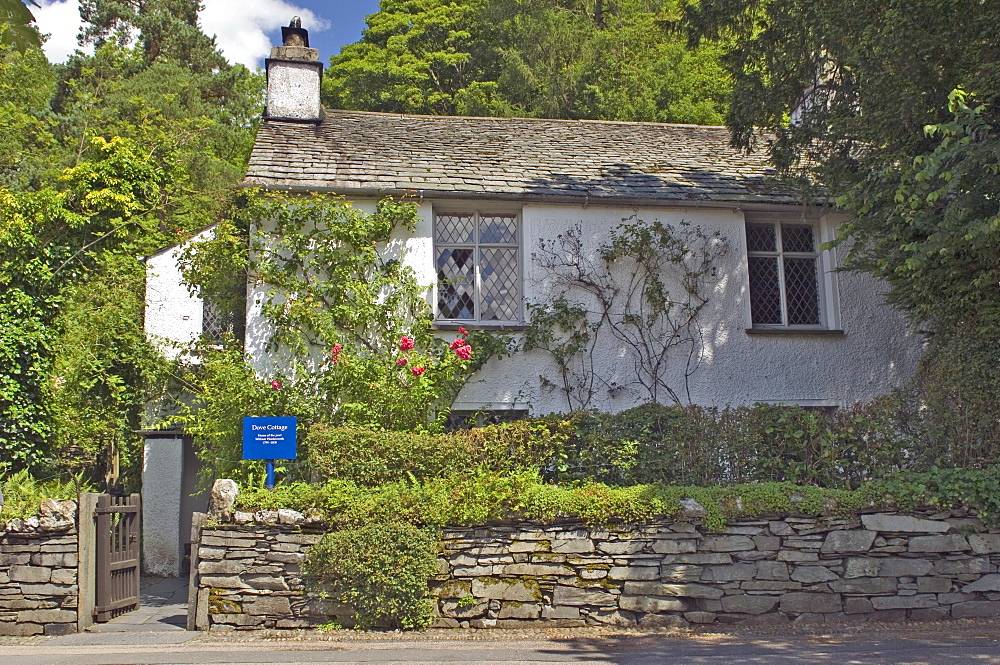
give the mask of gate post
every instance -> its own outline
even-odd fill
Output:
[[[102,494],[97,497],[96,516],[96,533],[99,534],[95,557],[97,580],[96,605],[98,608],[110,606],[112,597],[111,590],[110,549],[111,515],[109,510],[111,503],[111,497],[106,494]],[[99,622],[107,621],[111,616],[110,612],[98,610],[94,619]]]
[[[96,526],[94,516],[97,505],[98,493],[80,493],[78,497],[78,514],[77,518],[78,540],[78,584],[77,627],[78,631],[83,631],[93,623],[93,611],[95,606],[96,592],[96,564],[95,555],[97,548]]]

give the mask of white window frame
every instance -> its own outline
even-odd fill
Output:
[[[745,266],[744,285],[747,296],[745,300],[745,326],[748,331],[772,332],[822,332],[831,331],[840,332],[839,294],[835,270],[837,264],[835,249],[821,249],[822,245],[835,239],[835,227],[821,219],[758,214],[746,214],[742,230],[746,261]],[[815,258],[817,269],[817,291],[819,310],[819,324],[788,324],[788,305],[785,293],[784,257]],[[754,323],[751,304],[749,258],[756,257],[778,257],[777,263],[782,315],[782,324]],[[795,225],[807,225],[812,227],[815,251],[807,253],[784,252],[781,244],[782,240],[780,229],[782,224]],[[776,227],[776,252],[750,251],[746,232],[748,224],[770,224]]]
[[[441,206],[435,206],[432,211],[432,256],[435,285],[432,294],[435,324],[441,326],[464,326],[478,328],[505,327],[518,327],[524,325],[524,225],[522,212],[519,208],[495,206],[449,204]],[[439,215],[473,213],[477,230],[481,215],[502,214],[512,214],[516,216],[516,245],[495,243],[482,243],[477,240],[472,243],[439,243],[445,247],[468,248],[473,249],[475,265],[475,305],[477,317],[473,319],[459,319],[442,317],[439,308],[439,296],[437,280],[438,268],[438,250],[439,246],[437,228]],[[482,280],[480,269],[479,252],[481,248],[516,248],[516,285],[518,294],[516,318],[508,320],[482,320],[481,316]]]

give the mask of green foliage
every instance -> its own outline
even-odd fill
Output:
[[[363,629],[381,625],[393,628],[418,628],[429,625],[435,603],[429,595],[428,580],[437,570],[433,534],[406,523],[380,523],[328,533],[320,542],[309,549],[303,571],[308,580],[335,600],[352,607],[355,627]]]
[[[983,339],[978,335],[936,335],[931,338],[911,386],[901,393],[901,409],[898,417],[899,429],[905,432],[917,443],[913,451],[925,463],[945,467],[971,468],[992,464],[1000,455],[1000,430],[997,426],[1000,414],[1000,346],[996,338]]]
[[[145,302],[142,297],[146,266],[132,258],[111,254],[103,257],[93,280],[71,286],[64,291],[65,301],[53,324],[59,335],[53,342],[52,378],[49,399],[53,415],[54,435],[49,453],[60,467],[76,473],[106,471],[117,462],[124,469],[135,470],[141,466],[141,438],[134,433],[141,425],[141,410],[167,371],[167,363],[146,339],[142,324]]]
[[[498,473],[485,467],[423,480],[406,480],[369,488],[346,480],[332,480],[322,485],[295,484],[279,487],[272,493],[250,487],[243,489],[236,503],[243,510],[288,507],[302,511],[317,511],[333,527],[347,529],[376,524],[408,523],[420,527],[472,526],[521,520],[554,523],[568,520],[596,524],[634,523],[652,519],[680,517],[682,499],[693,499],[706,510],[705,523],[711,530],[720,530],[733,520],[786,515],[828,516],[845,515],[866,510],[910,510],[924,508],[973,510],[990,523],[1000,521],[1000,466],[969,470],[933,468],[923,473],[899,472],[861,484],[855,489],[825,488],[788,482],[733,483],[706,487],[655,483],[619,487],[591,481],[551,484],[534,472]]]
[[[308,451],[308,463],[312,470],[323,478],[347,480],[369,487],[408,479],[421,480],[454,473],[473,468],[484,467],[500,473],[539,468],[547,464],[552,451],[561,449],[568,436],[568,422],[534,420],[486,426],[444,434],[425,434],[403,431],[396,432],[371,430],[354,427],[332,427],[317,425],[309,430],[305,444]]]
[[[50,66],[38,48],[0,49],[0,329],[0,461],[39,473],[87,467],[94,477],[113,481],[118,463],[129,482],[138,481],[135,431],[146,397],[162,371],[145,341],[142,328],[143,272],[136,259],[184,238],[217,219],[244,169],[261,100],[261,80],[241,67],[230,67],[197,25],[198,3],[185,0],[127,3],[90,0],[83,5],[85,37],[99,45],[93,55],[73,54],[64,65]]]
[[[0,524],[15,518],[28,518],[38,514],[40,502],[47,498],[76,500],[79,492],[90,490],[78,475],[65,481],[57,479],[40,481],[26,470],[5,474],[2,483],[3,506],[0,512]],[[0,474],[5,469],[0,465]]]
[[[982,469],[934,468],[924,473],[910,474],[895,474],[873,488],[882,493],[886,502],[907,509],[922,506],[930,506],[942,509],[958,508],[975,510],[987,523],[994,524],[1000,523],[1000,466],[993,465]]]
[[[690,402],[689,380],[700,364],[704,349],[700,315],[710,299],[719,259],[728,251],[728,244],[718,233],[710,234],[685,222],[676,227],[656,221],[651,223],[631,217],[612,230],[609,239],[594,252],[587,247],[578,226],[541,245],[534,259],[554,283],[554,297],[544,303],[530,303],[531,322],[525,334],[524,350],[541,349],[550,353],[559,367],[562,386],[554,386],[564,392],[569,410],[587,408],[599,389],[612,394],[622,390],[633,390],[649,401]],[[601,376],[596,359],[610,348],[621,350],[622,357],[634,368],[635,380],[631,383],[616,383],[613,376]]]
[[[334,56],[324,78],[324,102],[333,107],[380,111],[455,115],[528,116],[712,123],[721,121],[730,84],[718,61],[719,45],[706,44],[694,50],[687,47],[682,36],[668,29],[679,17],[679,3],[668,0],[653,2],[630,0],[612,3],[571,0],[478,0],[458,3],[439,0],[394,0],[382,2],[378,13],[369,16],[362,39]]]
[[[242,462],[242,417],[247,416],[292,416],[302,418],[302,423],[311,422],[313,411],[298,388],[292,384],[283,385],[282,390],[275,390],[269,383],[257,378],[244,352],[233,344],[220,349],[206,348],[200,352],[201,363],[184,368],[180,383],[193,397],[192,404],[179,404],[180,414],[173,416],[197,442],[197,454],[206,466],[206,473],[215,478],[228,477],[244,480],[252,474],[263,475],[263,462]]]
[[[220,234],[193,245],[184,258],[187,282],[210,296],[232,292],[236,276],[246,274],[258,290],[260,310],[270,325],[265,366],[251,369],[249,360],[239,350],[206,351],[205,361],[185,374],[185,385],[195,398],[178,419],[198,438],[202,458],[214,465],[215,473],[240,476],[253,466],[238,467],[242,415],[297,415],[303,429],[315,423],[411,432],[437,428],[467,376],[503,345],[497,338],[481,331],[458,337],[473,348],[471,360],[465,358],[432,331],[432,317],[425,297],[426,291],[404,260],[402,231],[413,230],[417,215],[413,204],[387,199],[379,202],[374,213],[364,213],[339,197],[250,192],[233,211],[233,222],[222,225]],[[251,234],[248,242],[241,239],[241,228]]]
[[[920,153],[864,173],[837,202],[858,215],[842,227],[841,234],[856,241],[851,250],[851,265],[881,277],[891,285],[889,300],[905,312],[915,324],[928,326],[934,333],[954,337],[957,343],[971,334],[986,340],[995,339],[1000,330],[1000,267],[995,260],[1000,249],[1000,204],[994,195],[1000,185],[1000,129],[996,128],[1000,114],[986,105],[968,106],[968,94],[955,90],[950,97],[951,121],[925,127],[926,136],[935,143]]]
[[[21,0],[0,0],[0,47],[24,52],[41,46],[41,40],[37,29],[30,25],[34,21],[34,17]]]
[[[719,484],[779,481],[849,489],[900,470],[926,470],[936,463],[949,463],[945,450],[914,434],[904,405],[889,396],[869,404],[852,406],[831,416],[794,406],[758,404],[754,406],[722,409],[648,404],[615,414],[583,412],[573,415],[574,433],[550,475],[555,481],[590,479],[618,485],[659,483],[708,486]],[[965,457],[962,462],[992,464],[991,456]]]

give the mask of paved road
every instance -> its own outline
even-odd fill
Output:
[[[547,640],[531,639],[439,640],[398,640],[319,642],[277,640],[229,642],[203,641],[207,638],[189,633],[190,640],[177,644],[157,644],[155,640],[171,633],[132,631],[118,634],[117,644],[71,645],[50,640],[27,646],[3,646],[0,665],[155,665],[250,664],[365,663],[423,665],[447,663],[517,664],[594,663],[613,665],[937,665],[963,665],[1000,664],[1000,638],[945,639],[856,639],[832,642],[818,639],[778,640],[652,636],[633,636]]]
[[[261,639],[252,634],[243,634],[234,642],[216,635],[184,631],[186,580],[165,580],[142,590],[142,608],[81,634],[39,639],[29,646],[0,641],[0,665],[207,665],[214,664],[285,665],[319,663],[362,663],[422,665],[461,663],[495,665],[568,663],[622,665],[1000,665],[1000,623],[989,621],[976,625],[936,623],[935,627],[900,624],[890,633],[774,636],[630,634],[546,639],[543,630],[534,635],[488,631],[470,636],[438,630],[436,638],[389,635],[384,640],[348,636],[330,641],[322,639]]]

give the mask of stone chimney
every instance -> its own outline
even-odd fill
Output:
[[[283,45],[272,48],[270,58],[265,60],[267,79],[267,100],[264,118],[268,120],[278,120],[319,123],[322,119],[322,108],[320,102],[320,88],[323,66],[319,59],[318,49],[309,48],[308,32],[301,28],[300,18],[294,16],[289,26],[282,28]]]

